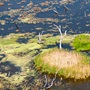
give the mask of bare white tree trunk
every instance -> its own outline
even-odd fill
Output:
[[[60,39],[59,47],[61,50],[62,46],[62,39]]]
[[[68,31],[65,31],[64,35],[62,35],[61,26],[62,25],[58,26],[54,24],[54,26],[58,29],[60,33],[60,38],[59,47],[61,50],[62,46],[62,42],[63,38],[66,36],[66,32]]]
[[[39,31],[38,42],[39,43],[43,42],[42,41],[42,37],[43,31],[40,33]]]

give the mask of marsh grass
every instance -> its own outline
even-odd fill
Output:
[[[14,42],[18,39],[16,38],[12,38],[14,39],[6,39],[0,40],[0,44],[3,45],[10,45],[12,42],[12,44],[16,44],[18,42]]]
[[[2,46],[5,45],[3,46],[13,44],[17,44],[16,40],[17,40],[20,35],[16,34],[11,34],[9,35],[8,35],[2,38],[0,38],[0,46]]]
[[[44,61],[43,62],[43,58],[47,58],[42,55],[46,54],[45,55],[49,56],[49,52],[50,52],[54,50],[55,49],[50,49],[48,48],[52,48],[52,46],[57,48],[58,47],[54,44],[59,41],[59,36],[55,36],[49,35],[47,34],[43,35],[42,40],[45,41],[41,44],[38,44],[38,35],[34,36],[34,32],[33,34],[11,34],[4,37],[0,38],[0,54],[5,54],[5,56],[6,57],[2,58],[1,62],[3,62],[7,61],[11,62],[16,66],[22,67],[21,68],[22,72],[18,73],[18,74],[16,73],[10,77],[6,77],[5,74],[6,73],[0,74],[0,76],[5,78],[10,81],[10,82],[15,84],[16,83],[21,83],[27,76],[28,74],[29,76],[33,74],[34,76],[35,71],[30,68],[31,67],[26,65],[28,64],[32,66],[31,60],[32,62],[35,56],[36,58],[35,60],[35,64],[38,70],[42,70],[40,71],[45,72],[49,74],[53,74],[59,70],[58,74],[59,76],[61,75],[69,77],[71,77],[71,75],[69,71],[70,70],[71,70],[73,71],[72,72],[74,76],[72,76],[72,77],[76,76],[74,75],[74,71],[76,74],[76,71],[72,70],[71,68],[71,67],[67,69],[67,68],[63,67],[65,68],[60,68],[60,71],[56,66],[48,64],[48,63],[52,62],[50,58],[50,62]],[[63,42],[64,43],[68,43],[72,41],[71,38],[73,38],[73,36],[65,36],[68,37],[64,39]],[[90,60],[82,60],[82,62],[85,66],[86,63],[88,66],[89,61]],[[27,42],[26,43],[22,42],[20,44],[19,40],[24,41],[22,40],[27,40]],[[41,51],[44,54],[39,54],[41,55],[36,57]],[[89,69],[89,65],[88,67],[88,70],[86,70],[87,72],[85,73],[87,73]],[[75,68],[77,67],[71,66]],[[68,52],[67,49],[66,51]],[[49,49],[49,51],[47,50]],[[62,49],[61,51],[63,51]],[[51,55],[52,57],[52,54]],[[88,75],[89,77],[89,74]]]
[[[35,64],[37,69],[42,71],[43,72],[47,72],[49,74],[55,74],[58,70],[58,75],[60,76],[64,76],[66,78],[71,78],[80,79],[84,79],[90,76],[90,69],[89,71],[90,67],[89,65],[90,63],[90,58],[89,58],[85,55],[82,54],[78,52],[72,51],[62,50],[64,49],[60,50],[55,48],[56,49],[52,49],[44,52],[39,55],[35,58]]]
[[[90,35],[88,34],[84,35],[86,34],[79,34],[81,35],[77,35],[74,39],[71,45],[78,51],[89,51],[90,49]]]
[[[12,62],[15,66],[19,66],[21,69],[21,71],[17,73],[16,73],[10,77],[7,77],[5,73],[0,73],[0,76],[5,78],[10,81],[10,82],[14,84],[19,83],[21,83],[29,73],[32,73],[30,72],[31,70],[27,64],[32,61],[32,59],[37,52],[37,50],[41,48],[41,45],[40,45],[36,42],[37,38],[31,38],[31,35],[27,35],[27,36],[24,34],[12,34],[7,36],[6,36],[2,38],[0,38],[0,54],[5,54],[5,56],[6,57],[2,58],[1,62],[5,62],[7,61]],[[27,38],[29,39],[27,43],[22,43],[24,42],[20,43],[16,41],[19,39],[22,39],[23,38]],[[35,71],[34,69],[33,72]]]

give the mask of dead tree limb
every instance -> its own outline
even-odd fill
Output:
[[[55,73],[55,77],[52,79],[51,84],[46,87],[46,89],[48,89],[52,87],[54,83],[54,82],[56,79],[56,75]]]
[[[54,82],[56,79],[57,74],[59,70],[55,73],[55,75],[50,84],[49,85],[48,79],[45,73],[45,83],[44,88],[48,89],[52,87],[54,83]]]
[[[62,47],[62,41],[63,39],[66,35],[67,31],[65,31],[64,36],[62,33],[61,26],[62,25],[58,26],[54,24],[54,26],[58,29],[60,33],[60,37],[59,46],[60,50]]]
[[[43,31],[40,33],[39,31],[38,40],[39,45],[42,41],[42,37]]]
[[[53,8],[53,10],[55,13],[55,14],[59,15],[58,10],[57,12],[56,8]]]
[[[45,85],[42,87],[46,87],[48,84],[48,82],[46,74],[45,75]]]
[[[70,10],[68,7],[64,6],[63,7],[66,14],[68,10],[69,12]]]

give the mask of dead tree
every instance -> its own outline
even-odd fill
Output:
[[[70,10],[68,7],[64,6],[63,7],[66,14],[67,11],[71,11]]]
[[[39,44],[42,43],[42,35],[44,31],[40,32],[42,33],[39,32],[38,38],[38,42]]]
[[[52,80],[50,84],[49,85],[48,79],[45,73],[45,81],[46,79],[45,83],[44,88],[48,89],[52,87],[54,83],[55,79],[56,81],[56,76],[58,72],[55,74],[55,76]]]
[[[58,29],[60,33],[60,37],[59,46],[60,50],[62,47],[62,41],[63,39],[66,35],[67,29],[64,34],[63,36],[61,29],[61,25],[59,26],[58,26],[54,24],[54,26]]]
[[[59,15],[58,10],[57,12],[56,8],[53,8],[53,12],[54,11],[56,15]]]

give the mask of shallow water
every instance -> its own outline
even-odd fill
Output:
[[[60,1],[59,0],[53,1],[55,0],[50,0],[50,4],[46,6],[41,6],[41,2],[45,2],[47,0],[37,0],[39,1],[35,0],[34,1],[32,0],[28,0],[24,2],[21,1],[23,0],[16,0],[14,1],[10,0],[6,1],[8,2],[4,2],[4,6],[0,6],[0,20],[5,20],[5,24],[4,25],[0,24],[0,35],[7,35],[11,33],[17,33],[16,30],[16,28],[13,22],[17,22],[17,24],[19,28],[21,33],[30,32],[30,33],[35,32],[36,36],[40,31],[36,29],[42,27],[41,31],[42,30],[46,32],[44,33],[49,33],[58,34],[58,30],[56,30],[54,26],[53,25],[53,24],[62,25],[62,31],[64,32],[66,29],[68,32],[68,34],[72,34],[85,33],[90,33],[90,15],[89,17],[90,11],[89,7],[90,5],[90,1],[88,0],[84,0],[82,1],[78,0],[74,0],[74,3],[68,4],[64,5],[66,4],[60,5]],[[25,13],[28,14],[35,14],[35,18],[48,18],[57,19],[60,21],[56,22],[58,23],[50,21],[37,23],[35,24],[31,23],[33,24],[24,23],[19,21],[18,18],[19,17]],[[42,10],[41,12],[37,12],[36,10],[36,12],[32,11],[35,6],[36,8],[36,6],[41,8]],[[65,12],[63,8],[63,6],[67,6],[70,10],[70,11]],[[56,16],[54,11],[53,13],[53,8],[56,8],[59,14],[59,17],[57,14]],[[11,14],[13,13],[9,10],[19,10],[20,8],[20,12],[15,13]],[[33,6],[32,7],[28,7],[28,5],[31,1],[33,2]]]

